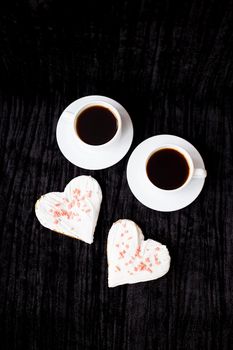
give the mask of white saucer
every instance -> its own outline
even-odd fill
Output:
[[[79,167],[90,170],[98,170],[110,167],[120,161],[127,153],[131,145],[133,138],[133,126],[129,115],[122,105],[121,105],[116,101],[108,97],[95,95],[91,95],[79,99],[73,102],[64,110],[59,119],[57,125],[56,134],[58,145],[62,153],[70,162]],[[121,136],[117,142],[112,145],[111,144],[107,150],[90,151],[82,148],[71,131],[73,124],[70,120],[69,115],[66,111],[75,112],[82,108],[84,104],[92,102],[98,99],[100,101],[104,101],[114,106],[120,114],[122,118],[122,131]]]
[[[167,144],[175,144],[182,147],[188,151],[192,158],[195,168],[204,168],[204,163],[200,154],[192,144],[185,140],[179,137],[171,135],[158,135],[147,139],[137,146],[132,153],[129,159],[127,167],[127,178],[130,189],[134,195],[141,203],[150,208],[158,211],[169,212],[181,209],[187,206],[197,198],[203,187],[205,179],[203,178],[193,178],[188,185],[179,191],[171,193],[167,192],[163,192],[160,190],[155,188],[153,185],[149,186],[147,182],[142,180],[145,176],[145,164],[147,156],[157,147]]]

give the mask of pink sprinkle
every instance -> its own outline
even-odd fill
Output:
[[[68,206],[68,209],[71,209],[73,206],[71,202]]]
[[[59,217],[60,216],[60,212],[56,210],[53,212],[53,216],[55,217]]]
[[[159,251],[161,249],[158,247],[156,247],[156,250]]]
[[[78,188],[74,190],[73,193],[79,195],[80,194],[80,190]]]
[[[61,205],[60,203],[56,203],[55,206],[57,207]]]
[[[160,265],[160,263],[157,256],[154,256],[155,260],[155,264],[158,265]]]
[[[121,237],[125,236],[123,235],[125,234],[121,233]]]
[[[150,260],[149,258],[148,258],[146,258],[146,262],[148,262],[149,264]]]
[[[132,239],[132,236],[131,236],[127,239],[130,240]]]
[[[134,269],[134,271],[136,271],[137,273],[138,270],[136,266]]]
[[[149,268],[147,268],[147,271],[151,273],[152,273],[152,270]]]
[[[137,248],[135,253],[135,257],[140,257],[140,255],[141,249],[139,245],[138,248]]]
[[[59,222],[60,221],[56,220],[55,219],[54,224],[58,224]]]
[[[126,248],[129,249],[129,245],[127,243]]]
[[[53,211],[54,210],[50,209],[49,212],[52,213]]]
[[[146,269],[146,264],[142,262],[141,262],[138,267],[140,267],[138,268],[142,271]]]
[[[116,244],[116,247],[119,248],[119,244]]]

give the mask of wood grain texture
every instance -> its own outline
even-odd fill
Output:
[[[233,336],[233,281],[232,277],[233,255],[233,140],[233,41],[233,5],[231,1],[160,2],[149,0],[92,2],[88,0],[83,1],[83,10],[65,2],[24,0],[1,4],[0,59],[0,170],[0,335],[1,349],[114,350],[182,350],[228,350],[232,348]],[[208,178],[201,194],[196,201],[183,210],[171,213],[160,213],[146,208],[133,197],[127,184],[125,172],[128,158],[134,147],[147,137],[163,133],[169,133],[183,137],[193,143],[202,154],[208,171]],[[63,109],[72,101],[87,94],[102,94],[118,100],[130,112],[135,128],[135,137],[130,151],[123,160],[111,168],[100,171],[86,171],[74,166],[63,157],[58,148],[55,136],[56,123]],[[141,227],[146,238],[151,238],[167,245],[172,257],[171,269],[167,275],[156,281],[108,289],[107,284],[107,268],[106,249],[107,235],[112,223],[119,218],[132,219]],[[89,245],[47,230],[40,225],[34,214],[34,203],[41,194],[52,191],[61,191],[72,178],[82,174],[90,174],[98,180],[102,188],[104,198],[96,231],[94,244]]]

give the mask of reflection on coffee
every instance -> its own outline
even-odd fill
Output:
[[[185,157],[179,152],[174,149],[170,148],[165,148],[159,150],[152,154],[147,163],[146,168],[147,173],[148,177],[153,184],[158,187],[165,190],[172,190],[176,189],[180,187],[185,183],[188,178],[189,174],[189,166],[187,161]]]
[[[118,122],[114,115],[108,108],[101,106],[95,105],[97,106],[91,106],[85,109],[78,117],[76,127],[77,132],[81,140],[86,143],[92,145],[101,145],[106,143],[112,139],[116,133],[118,126]]]

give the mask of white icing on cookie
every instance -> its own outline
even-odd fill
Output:
[[[45,194],[36,202],[35,209],[36,216],[42,225],[52,230],[72,237],[83,241],[90,244],[93,242],[94,233],[98,218],[102,197],[102,191],[97,181],[90,176],[79,176],[70,181],[65,188],[64,192],[53,192]]]
[[[133,221],[127,220],[119,220],[113,224],[109,232],[107,245],[108,265],[108,287],[115,287],[124,284],[129,284],[146,281],[153,280],[161,277],[167,273],[170,267],[170,256],[167,247],[151,239],[144,241],[144,237],[141,230]]]

